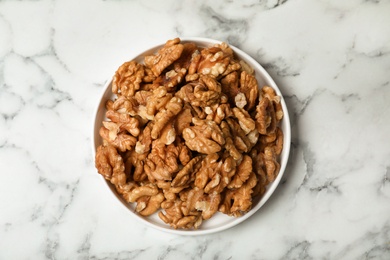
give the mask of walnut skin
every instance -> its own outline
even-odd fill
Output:
[[[115,73],[112,82],[112,91],[116,98],[106,101],[106,117],[99,129],[103,144],[96,149],[95,165],[99,173],[113,185],[119,195],[128,203],[134,203],[136,212],[141,216],[147,217],[156,213],[163,222],[175,229],[198,229],[203,222],[213,217],[217,211],[235,217],[243,215],[252,208],[252,200],[263,195],[266,191],[269,183],[275,180],[280,170],[279,157],[283,149],[283,130],[278,126],[283,117],[281,98],[271,87],[265,86],[259,89],[254,70],[245,61],[237,59],[232,49],[225,42],[208,47],[201,47],[191,42],[183,42],[178,38],[167,41],[161,49],[144,57],[143,61],[128,61],[122,64]]]

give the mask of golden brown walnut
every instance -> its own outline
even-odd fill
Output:
[[[251,195],[253,191],[252,189],[256,186],[257,180],[256,175],[252,172],[249,177],[249,178],[246,183],[239,188],[239,189],[235,190],[235,193],[233,197],[234,202],[230,210],[233,214],[241,214],[248,211],[251,208],[252,204],[252,200]]]
[[[182,211],[187,211],[186,202],[180,199],[176,199],[174,202],[162,203],[161,205],[165,212],[159,212],[159,217],[167,224],[176,229],[196,229],[201,225],[202,221],[201,213],[196,211],[191,212],[191,215],[185,215]]]
[[[147,152],[142,154],[138,153],[134,150],[131,150],[126,153],[124,157],[126,174],[127,174],[132,177],[133,180],[139,182],[143,181],[147,179],[147,176],[144,170],[144,163],[147,156]]]
[[[178,114],[179,114],[183,106],[183,102],[180,98],[174,97],[169,100],[164,109],[159,111],[156,115],[154,119],[154,124],[151,132],[151,136],[153,139],[157,139],[160,133],[160,132],[166,124]]]
[[[183,132],[183,136],[185,143],[191,150],[199,152],[199,153],[208,154],[219,152],[221,150],[221,146],[225,143],[222,132],[218,125],[214,121],[206,120],[202,120],[195,118],[193,118],[194,125],[184,129]]]
[[[197,45],[194,43],[188,42],[190,43],[183,43],[183,51],[179,59],[174,62],[173,66],[176,71],[182,69],[189,70],[190,67],[194,59],[194,58],[199,52]],[[194,71],[191,71],[192,73],[193,75]]]
[[[136,111],[138,104],[137,100],[133,97],[130,97],[128,98],[124,96],[119,96],[112,104],[109,108],[108,110],[110,110],[123,114],[128,114],[132,116],[134,116],[136,115]]]
[[[179,152],[178,148],[173,144],[167,146],[159,140],[155,140],[152,144],[152,149],[145,161],[144,167],[145,171],[148,176],[149,181],[153,182],[161,180],[172,180],[173,173],[178,172],[179,168],[178,160]]]
[[[180,187],[187,186],[190,181],[191,181],[193,173],[194,172],[196,168],[196,164],[201,160],[201,156],[197,156],[190,160],[177,174],[173,180],[171,186],[174,187]]]
[[[135,188],[139,187],[139,185],[134,181],[129,181],[122,185],[116,185],[115,187],[118,193],[123,197],[126,202],[129,202],[129,199],[128,199],[132,192]]]
[[[232,72],[221,79],[221,85],[223,94],[224,93],[228,96],[229,102],[232,106],[236,104],[235,103],[234,101],[236,96],[240,93],[239,88],[239,76],[238,72],[234,71]]]
[[[280,100],[281,100],[281,97],[276,95],[275,91],[271,87],[265,86],[262,89],[259,103],[256,108],[256,114],[255,116],[256,120],[257,128],[260,134],[267,135],[275,132],[277,124],[283,117],[283,112]]]
[[[101,127],[99,132],[101,137],[107,142],[111,145],[118,149],[119,151],[124,152],[132,149],[135,145],[137,141],[135,137],[128,134],[122,132],[117,134],[113,134],[113,131],[103,126],[104,127]],[[108,125],[110,124],[105,124]]]
[[[148,216],[154,213],[158,210],[160,209],[161,202],[162,203],[165,199],[165,198],[162,192],[159,192],[158,194],[151,196],[145,196],[138,199],[137,202],[136,210],[140,215],[144,216]]]
[[[181,136],[184,129],[190,126],[193,116],[191,112],[191,106],[186,103],[188,105],[184,105],[182,110],[180,112],[176,117],[174,121],[174,123],[175,129],[177,134]]]
[[[240,80],[240,92],[244,94],[246,98],[247,104],[244,108],[248,111],[251,111],[256,105],[257,99],[258,101],[259,91],[258,86],[256,78],[252,75],[247,73],[246,71],[242,71],[241,73]]]
[[[239,188],[246,182],[249,177],[252,171],[252,160],[250,156],[246,155],[244,155],[242,160],[240,164],[238,166],[236,172],[233,179],[232,180],[228,185],[229,190],[230,189],[234,189]]]
[[[150,183],[143,186],[136,187],[133,189],[132,189],[127,198],[127,201],[130,202],[135,202],[140,198],[144,196],[153,196],[158,194],[158,188],[153,184]]]
[[[200,61],[198,65],[197,72],[204,75],[208,75],[216,78],[220,75],[224,73],[228,66],[232,55],[228,49],[224,49],[219,45],[215,45],[215,46],[201,50],[201,57]]]
[[[175,140],[177,135],[175,129],[173,120],[171,120],[161,129],[160,136],[159,140],[166,145],[172,144]]]
[[[233,116],[233,113],[229,104],[224,103],[222,104],[215,104],[209,107],[207,107],[205,108],[205,112],[207,115],[206,119],[209,120],[211,120],[219,124],[226,118]]]
[[[219,82],[218,82],[213,78],[209,76],[201,76],[199,82],[199,84],[194,87],[194,95],[196,99],[202,101],[202,103],[208,105],[212,105],[218,102],[220,98],[221,94],[221,87]]]
[[[263,135],[266,135],[275,131],[276,127],[276,117],[274,107],[271,101],[267,98],[262,98],[256,108],[256,116],[255,114],[256,122],[256,127],[259,133]]]
[[[204,188],[209,180],[209,176],[212,175],[212,172],[215,172],[219,166],[220,165],[222,165],[218,162],[219,156],[217,153],[213,153],[209,154],[203,159],[201,163],[201,167],[196,173],[194,183],[195,186],[200,189],[204,189]]]
[[[202,218],[205,220],[210,219],[218,210],[219,206],[221,202],[221,195],[218,193],[211,193],[213,194],[204,195],[195,203],[195,207],[197,210],[202,212]]]
[[[196,187],[195,187],[192,189],[188,190],[188,192],[185,199],[181,198],[181,199],[185,201],[185,204],[182,205],[186,206],[182,208],[184,215],[190,215],[197,211],[197,209],[195,207],[196,203],[201,199],[204,193],[204,190]]]
[[[139,125],[139,121],[136,117],[132,117],[128,114],[122,114],[110,110],[106,112],[106,117],[112,121],[113,122],[117,124],[119,132],[126,130],[127,132],[136,137],[139,135],[140,131]]]
[[[236,169],[236,161],[231,157],[227,157],[222,161],[220,162],[220,166],[217,171],[214,172],[209,176],[211,180],[208,182],[204,189],[206,193],[211,194],[218,194],[222,192],[228,185],[231,181],[232,177],[236,174],[237,167]]]
[[[269,181],[270,182],[274,181],[279,171],[280,167],[279,163],[277,161],[275,151],[273,147],[268,147],[268,146],[264,148],[264,163],[267,176],[267,178]]]
[[[283,148],[283,133],[282,131],[278,126],[274,132],[267,135],[261,135],[258,146],[260,146],[260,150],[264,150],[265,147],[270,146],[268,147],[273,147],[276,155],[280,155]]]
[[[253,196],[260,195],[262,195],[266,190],[266,186],[269,182],[265,171],[264,159],[264,155],[260,152],[259,153],[256,149],[252,149],[251,154],[251,156],[253,164],[253,170],[256,174],[258,182],[254,189],[254,193]]]
[[[238,161],[242,159],[242,155],[240,151],[235,147],[232,134],[231,133],[229,125],[225,122],[227,121],[222,121],[220,126],[225,140],[225,147],[228,152],[233,158],[234,160]]]
[[[164,107],[165,107],[167,103],[171,100],[172,96],[172,94],[168,93],[166,87],[162,86],[161,86],[151,91],[150,90],[150,94],[144,93],[143,96],[146,97],[145,100],[145,104],[139,103],[142,104],[138,109],[139,110],[138,114],[142,117],[151,120],[153,120],[156,113]],[[141,92],[137,92],[137,94],[139,93]]]
[[[153,123],[151,122],[149,122],[145,127],[141,133],[135,146],[135,150],[138,154],[142,154],[150,152],[152,140],[151,135],[151,131]]]
[[[253,145],[245,134],[245,133],[241,128],[238,122],[232,118],[227,118],[226,121],[231,131],[233,139],[233,142],[236,148],[241,152],[249,152],[251,148]]]
[[[126,183],[126,179],[125,168],[124,163],[122,158],[114,147],[109,145],[107,146],[100,145],[97,150],[95,160],[95,165],[98,171],[105,179],[109,180],[112,184],[117,185],[122,185]]]
[[[116,72],[112,82],[112,93],[119,94],[128,97],[134,96],[135,92],[140,89],[140,85],[145,74],[144,66],[134,61],[129,61],[120,66]]]
[[[252,205],[252,197],[253,189],[257,183],[257,179],[256,175],[252,172],[249,177],[249,178],[241,187],[237,189],[229,190],[225,191],[225,195],[223,200],[220,205],[219,210],[223,213],[237,217],[242,215],[248,211],[249,211]]]
[[[250,133],[251,131],[255,130],[256,126],[255,127],[255,122],[251,117],[247,111],[241,108],[234,107],[233,110],[234,115],[238,120],[239,125],[246,135]]]
[[[178,59],[181,55],[183,51],[184,47],[180,42],[180,38],[174,38],[176,39],[168,40],[166,43],[158,52],[154,55],[145,56],[145,57],[144,61],[147,67],[151,68],[151,69],[156,77],[157,77],[170,65]]]
[[[264,86],[262,89],[262,96],[268,99],[273,102],[274,106],[276,120],[279,122],[283,117],[283,110],[281,104],[281,97],[277,95],[274,89],[268,86]]]
[[[174,91],[176,86],[182,82],[185,78],[185,73],[186,75],[187,70],[183,68],[179,69],[176,69],[178,70],[173,69],[159,76],[153,83],[156,87],[159,86],[164,86],[167,88],[168,92],[170,92]]]

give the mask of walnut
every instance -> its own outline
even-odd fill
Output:
[[[217,45],[212,47],[203,49],[201,52],[201,59],[198,65],[197,72],[198,72],[204,75],[209,75],[215,78],[224,73],[228,66],[232,55],[228,49],[222,49],[220,45]]]
[[[228,185],[231,181],[232,177],[235,176],[237,168],[236,167],[236,161],[231,157],[227,157],[222,161],[220,162],[220,166],[217,171],[214,172],[209,176],[211,180],[208,182],[204,189],[206,193],[211,194],[218,194],[222,192]]]
[[[224,198],[220,205],[219,210],[223,213],[237,217],[242,215],[246,212],[249,211],[252,205],[252,198],[253,188],[257,185],[257,180],[256,175],[252,172],[249,177],[249,178],[241,187],[237,189],[229,190],[225,191]]]
[[[228,185],[228,187],[229,189],[240,188],[243,184],[249,177],[251,172],[252,172],[252,160],[250,156],[246,155],[244,155],[242,160],[240,164],[238,166],[236,172],[233,179]]]
[[[124,63],[116,72],[112,82],[112,92],[118,94],[126,96],[126,97],[130,97],[134,96],[135,92],[140,89],[140,84],[142,80],[145,75],[144,66],[134,61],[130,61]]]
[[[218,193],[214,193],[212,194],[204,195],[195,203],[195,207],[197,210],[202,212],[202,218],[205,220],[209,219],[218,211],[220,203],[221,203],[221,195]]]
[[[119,151],[124,152],[128,150],[131,150],[135,145],[137,141],[137,139],[133,136],[122,132],[115,134],[113,134],[113,130],[107,129],[105,126],[101,127],[99,133],[102,138],[111,145],[118,149]],[[109,124],[109,122],[108,121],[105,125],[110,126],[117,125],[115,124]]]
[[[276,94],[275,90],[268,86],[264,86],[262,89],[262,96],[268,99],[273,102],[275,111],[275,116],[277,121],[279,122],[283,117],[283,112],[282,107],[280,101],[281,101],[281,97]]]
[[[236,164],[232,157],[228,157],[223,160],[223,158],[218,162],[219,157],[216,153],[208,155],[201,163],[201,168],[196,173],[194,183],[197,188],[202,189],[208,194],[217,193],[221,193],[224,189],[230,182],[236,171]]]
[[[173,174],[179,170],[179,166],[178,161],[179,151],[177,147],[173,144],[167,146],[159,140],[155,140],[152,144],[152,149],[145,161],[144,167],[145,171],[148,176],[149,181],[154,182],[160,180],[172,180]]]
[[[151,196],[145,196],[140,198],[135,202],[137,202],[136,211],[143,216],[148,216],[154,213],[159,209],[161,204],[165,199],[165,198],[162,192],[159,192],[158,194]]]
[[[189,70],[190,67],[194,60],[195,56],[199,55],[199,51],[197,45],[193,43],[189,42],[191,43],[184,43],[183,46],[183,51],[179,59],[174,62],[173,65],[173,66],[176,71],[181,69],[184,68],[185,70]],[[192,74],[196,71],[191,70],[191,74]]]
[[[133,180],[139,182],[143,181],[147,179],[147,176],[144,170],[144,166],[145,160],[147,156],[147,153],[140,154],[135,150],[131,150],[126,153],[124,157],[125,165],[125,170],[128,175],[132,177]]]
[[[236,147],[234,143],[232,134],[231,133],[229,125],[225,122],[227,121],[223,121],[220,126],[225,140],[225,148],[234,159],[234,160],[238,161],[242,159],[242,155],[241,153]]]
[[[265,168],[267,174],[267,178],[269,181],[270,182],[274,181],[279,171],[280,167],[279,163],[277,161],[275,151],[273,147],[268,147],[267,145],[264,150],[264,158],[263,156]]]
[[[140,132],[139,125],[139,121],[136,117],[132,117],[128,114],[121,114],[110,110],[106,112],[106,117],[116,124],[119,132],[126,130],[127,132],[136,137],[138,136]]]
[[[228,96],[229,102],[232,106],[235,104],[235,97],[240,93],[239,88],[239,76],[237,72],[235,71],[234,71],[229,74],[227,74],[223,79],[222,77],[221,82],[222,92],[224,93]]]
[[[189,127],[192,121],[193,116],[191,112],[191,107],[186,103],[188,105],[184,105],[183,108],[176,117],[174,121],[174,124],[176,132],[178,135],[182,135],[183,130],[188,127]]]
[[[160,133],[160,132],[166,124],[180,112],[183,106],[183,102],[180,98],[174,97],[173,98],[169,100],[164,109],[159,111],[156,115],[154,119],[154,124],[151,133],[151,137],[156,140]]]
[[[244,94],[240,92],[241,93],[239,93],[235,96],[234,101],[237,107],[239,108],[243,108],[247,105],[247,101],[245,95],[246,94]]]
[[[163,48],[162,48],[154,55],[150,55],[145,57],[144,61],[147,67],[151,68],[151,69],[156,77],[158,77],[164,70],[165,69],[180,57],[183,51],[184,47],[180,42],[180,38],[175,38],[175,39],[167,41]]]
[[[115,187],[118,193],[123,197],[125,201],[129,202],[129,201],[128,197],[130,196],[132,192],[135,188],[139,187],[139,185],[134,181],[129,181],[122,185],[116,185]]]
[[[177,174],[172,182],[171,186],[173,187],[177,187],[186,186],[191,180],[191,176],[194,171],[196,171],[196,164],[201,160],[201,156],[197,156],[190,160]]]
[[[233,110],[234,115],[238,120],[238,122],[241,128],[244,132],[246,134],[248,134],[256,128],[255,122],[251,117],[247,111],[241,108],[234,107]]]
[[[186,75],[187,70],[183,68],[175,70],[173,69],[165,73],[165,75],[160,75],[154,82],[153,80],[153,85],[158,86],[165,86],[169,92],[170,92],[174,91],[176,86],[182,82],[185,78],[185,73]]]
[[[219,124],[226,118],[233,116],[233,113],[231,109],[230,105],[225,103],[226,104],[216,104],[205,108],[205,112],[207,115],[206,119],[209,120],[211,120]]]
[[[130,97],[128,98],[124,96],[119,96],[110,106],[107,110],[110,111],[110,110],[123,114],[128,114],[132,116],[135,116],[136,114],[136,108],[138,105],[138,103],[136,99],[133,98],[135,97]]]
[[[201,168],[196,173],[194,182],[195,186],[199,188],[200,189],[204,189],[204,188],[209,180],[210,172],[212,172],[216,170],[219,166],[217,165],[221,164],[218,162],[219,156],[217,153],[212,153],[208,155],[202,160],[201,164]]]
[[[172,95],[168,93],[166,88],[164,86],[160,86],[152,91],[150,96],[147,97],[145,103],[146,115],[143,116],[143,113],[139,113],[139,115],[145,117],[150,120],[153,120],[156,113],[166,106],[167,103],[171,100],[172,96]]]
[[[143,130],[139,137],[139,138],[135,146],[135,150],[138,154],[142,154],[147,153],[150,151],[152,140],[151,135],[151,131],[153,123],[151,121]]]
[[[245,61],[241,60],[239,62],[241,66],[241,69],[247,73],[251,75],[255,74],[254,73],[254,69],[248,65]]]
[[[97,150],[95,160],[95,165],[98,171],[105,179],[109,180],[112,184],[117,185],[122,185],[126,183],[126,179],[125,168],[124,163],[122,158],[114,147],[109,145],[107,146],[100,145]]]
[[[256,105],[257,99],[258,101],[259,91],[258,86],[256,78],[252,75],[247,73],[246,71],[242,71],[241,73],[240,80],[240,92],[244,94],[246,98],[247,104],[244,108],[248,111],[251,111]]]
[[[171,120],[165,125],[161,131],[159,140],[166,145],[172,144],[176,139],[177,134],[174,126],[173,120]]]
[[[127,200],[129,202],[135,202],[140,198],[144,196],[153,196],[158,194],[158,188],[153,184],[149,183],[148,184],[141,186],[133,188],[130,193],[128,193]]]
[[[197,229],[202,222],[201,212],[194,211],[189,215],[185,215],[182,211],[187,211],[186,202],[178,199],[173,202],[166,203],[162,203],[161,205],[165,212],[159,212],[159,216],[163,221],[171,226],[176,229],[180,228],[183,229]]]
[[[249,152],[249,151],[253,145],[242,129],[240,125],[233,118],[229,118],[225,120],[229,126],[233,138],[233,142],[236,148],[241,152]]]
[[[194,125],[184,129],[183,132],[183,137],[187,146],[192,150],[205,154],[209,154],[217,152],[221,150],[221,146],[225,143],[222,132],[218,125],[214,121],[206,120],[202,120],[195,118],[193,118]]]
[[[277,96],[274,90],[271,87],[265,86],[262,89],[259,103],[256,108],[256,116],[255,114],[256,120],[257,128],[260,134],[267,135],[275,132],[277,124],[283,117],[283,112],[282,107],[280,101],[281,100],[280,96]]]

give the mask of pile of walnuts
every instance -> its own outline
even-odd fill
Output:
[[[103,121],[100,131],[103,143],[97,150],[95,163],[99,173],[116,187],[117,192],[129,203],[136,203],[136,210],[140,215],[147,216],[156,212],[163,221],[174,228],[187,229],[197,229],[203,221],[212,217],[218,211],[237,218],[251,209],[253,197],[262,195],[266,189],[266,185],[274,180],[278,173],[280,166],[277,159],[283,148],[283,134],[278,125],[283,116],[283,112],[280,99],[272,88],[265,86],[259,89],[253,69],[244,62],[235,58],[233,51],[225,42],[206,48],[201,48],[190,42],[182,43],[178,37],[169,41],[153,55],[145,56],[143,64],[133,61],[125,62],[116,72],[112,82],[112,92],[118,96],[115,100],[109,100],[106,105],[108,121]]]

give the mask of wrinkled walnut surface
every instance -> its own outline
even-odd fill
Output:
[[[103,144],[97,148],[95,163],[98,172],[115,187],[118,193],[129,203],[136,203],[134,211],[145,217],[156,213],[163,222],[176,229],[196,229],[218,212],[235,217],[241,216],[250,210],[254,196],[260,197],[265,193],[268,184],[274,181],[280,170],[279,157],[283,149],[283,133],[279,125],[284,115],[280,97],[268,86],[259,87],[252,68],[243,61],[236,58],[232,49],[225,43],[218,44],[202,49],[194,43],[183,43],[177,38],[167,41],[165,45],[155,53],[144,57],[144,62],[128,61],[120,66],[113,77],[112,91],[117,97],[107,102],[106,120],[102,122],[100,133]]]

